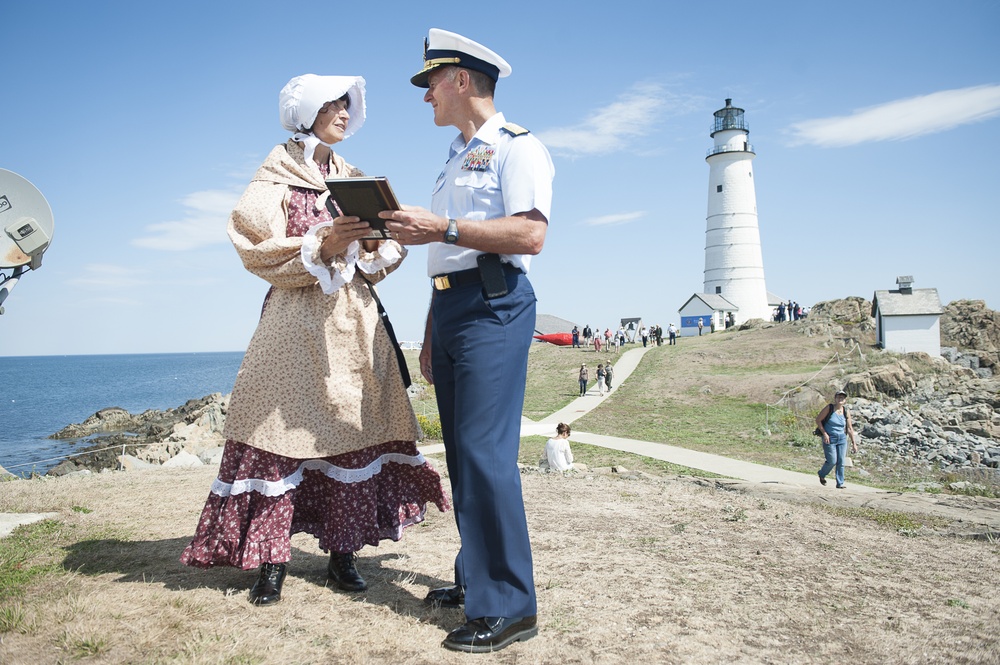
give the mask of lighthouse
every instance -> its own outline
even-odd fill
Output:
[[[756,154],[748,139],[749,130],[744,118],[744,109],[732,106],[732,99],[725,99],[725,107],[715,112],[711,135],[715,143],[705,159],[710,167],[706,225],[704,294],[717,295],[736,306],[735,319],[739,323],[754,318],[771,319],[771,311],[766,290],[758,222],[752,162]]]

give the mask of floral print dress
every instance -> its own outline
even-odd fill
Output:
[[[437,472],[429,465],[412,440],[387,440],[336,455],[302,457],[280,454],[281,442],[274,440],[273,428],[253,430],[270,436],[267,446],[255,446],[231,437],[226,442],[218,476],[213,483],[194,536],[180,558],[183,564],[204,568],[223,565],[252,570],[264,563],[285,563],[291,558],[290,537],[302,531],[316,537],[322,550],[343,553],[354,552],[384,539],[399,540],[405,527],[423,520],[428,502],[444,511],[450,507]],[[265,318],[282,314],[271,310],[285,290],[273,286],[265,300],[262,321],[241,368],[227,420],[227,428],[244,388],[257,399],[270,382],[251,366],[251,354],[261,363],[280,356],[282,345],[293,348],[300,343],[298,325],[306,332],[319,327],[315,321],[299,321],[300,313],[280,326],[264,325]],[[288,185],[283,205],[287,206],[286,238],[300,238],[316,225],[333,218],[317,201],[321,193],[312,182],[303,187]],[[273,402],[321,404],[351,388],[354,377],[346,374],[339,382],[335,374],[344,368],[315,368],[316,380],[299,379],[290,396],[288,386],[273,394]],[[402,421],[407,417],[414,422],[375,424],[373,434],[419,431],[407,400],[404,412],[397,393],[393,393],[384,418]],[[347,424],[335,423],[314,436],[316,449],[336,449],[345,445],[338,434],[338,427],[356,434],[358,418],[371,420],[371,415],[351,413]],[[360,271],[340,287],[341,307],[359,307],[360,299],[345,296],[367,292]],[[377,374],[388,367],[378,383],[400,382],[396,362],[360,359]],[[332,354],[366,346],[355,339],[351,344],[337,344],[344,340],[326,340]],[[385,340],[376,336],[366,345],[377,356],[386,356]],[[327,300],[314,284],[301,289],[306,297]],[[301,163],[301,151],[290,144],[286,151]],[[236,419],[247,421],[257,417],[236,409]],[[282,424],[297,436],[296,421]],[[289,374],[279,367],[268,369],[277,376]],[[379,386],[369,381],[368,392],[379,392]],[[323,309],[316,309],[315,317],[330,317]],[[273,332],[257,339],[265,326]],[[362,385],[353,392],[364,397]],[[329,164],[320,174],[329,174]],[[232,427],[239,432],[243,422]],[[330,413],[346,411],[339,407]]]

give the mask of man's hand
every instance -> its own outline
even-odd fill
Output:
[[[424,344],[419,355],[419,362],[421,373],[427,382],[432,386],[434,382],[433,377],[431,359],[431,345],[428,339]]]
[[[414,206],[403,205],[401,210],[395,211],[384,211],[379,213],[380,217],[387,220],[386,229],[391,233],[391,237],[401,244],[406,245],[419,245],[443,241],[448,225],[447,219],[432,213],[426,209]]]

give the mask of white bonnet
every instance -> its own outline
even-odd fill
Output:
[[[292,78],[279,92],[279,111],[282,127],[291,132],[303,132],[312,126],[321,107],[328,102],[336,100],[347,94],[350,100],[349,111],[350,117],[343,138],[349,137],[361,128],[365,120],[366,113],[365,96],[365,79],[360,76],[321,76],[313,74],[306,74]]]

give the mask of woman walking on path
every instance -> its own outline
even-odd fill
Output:
[[[582,364],[579,371],[579,396],[582,397],[586,394],[588,382],[589,382],[589,372],[587,368],[586,364]]]
[[[847,393],[843,390],[835,392],[834,403],[826,405],[816,417],[817,428],[822,438],[825,460],[824,464],[818,473],[821,484],[826,485],[826,477],[835,467],[836,486],[839,490],[844,488],[844,462],[846,455],[847,437],[850,437],[853,453],[857,453],[858,449],[850,415],[846,408]]]
[[[608,392],[610,393],[612,387],[613,373],[613,369],[611,363],[607,363],[604,368],[605,374],[605,382]]]
[[[605,370],[603,364],[599,364],[596,372],[597,376],[597,387],[599,391],[600,396],[604,396],[605,392]]]
[[[404,527],[422,521],[427,502],[448,509],[439,476],[415,447],[421,433],[408,398],[394,344],[383,322],[373,285],[397,268],[407,252],[393,240],[364,240],[370,228],[358,218],[331,214],[324,178],[364,175],[329,148],[358,130],[365,120],[364,78],[353,77],[306,75],[294,78],[279,93],[280,122],[294,136],[271,151],[230,216],[228,232],[246,269],[270,283],[259,322],[236,379],[224,428],[226,442],[217,479],[213,483],[193,539],[180,558],[184,564],[204,568],[221,565],[260,571],[248,599],[257,606],[279,602],[294,533],[305,532],[318,538],[321,550],[331,552],[327,576],[342,590],[358,592],[368,588],[355,566],[356,551],[385,539],[400,540]]]

